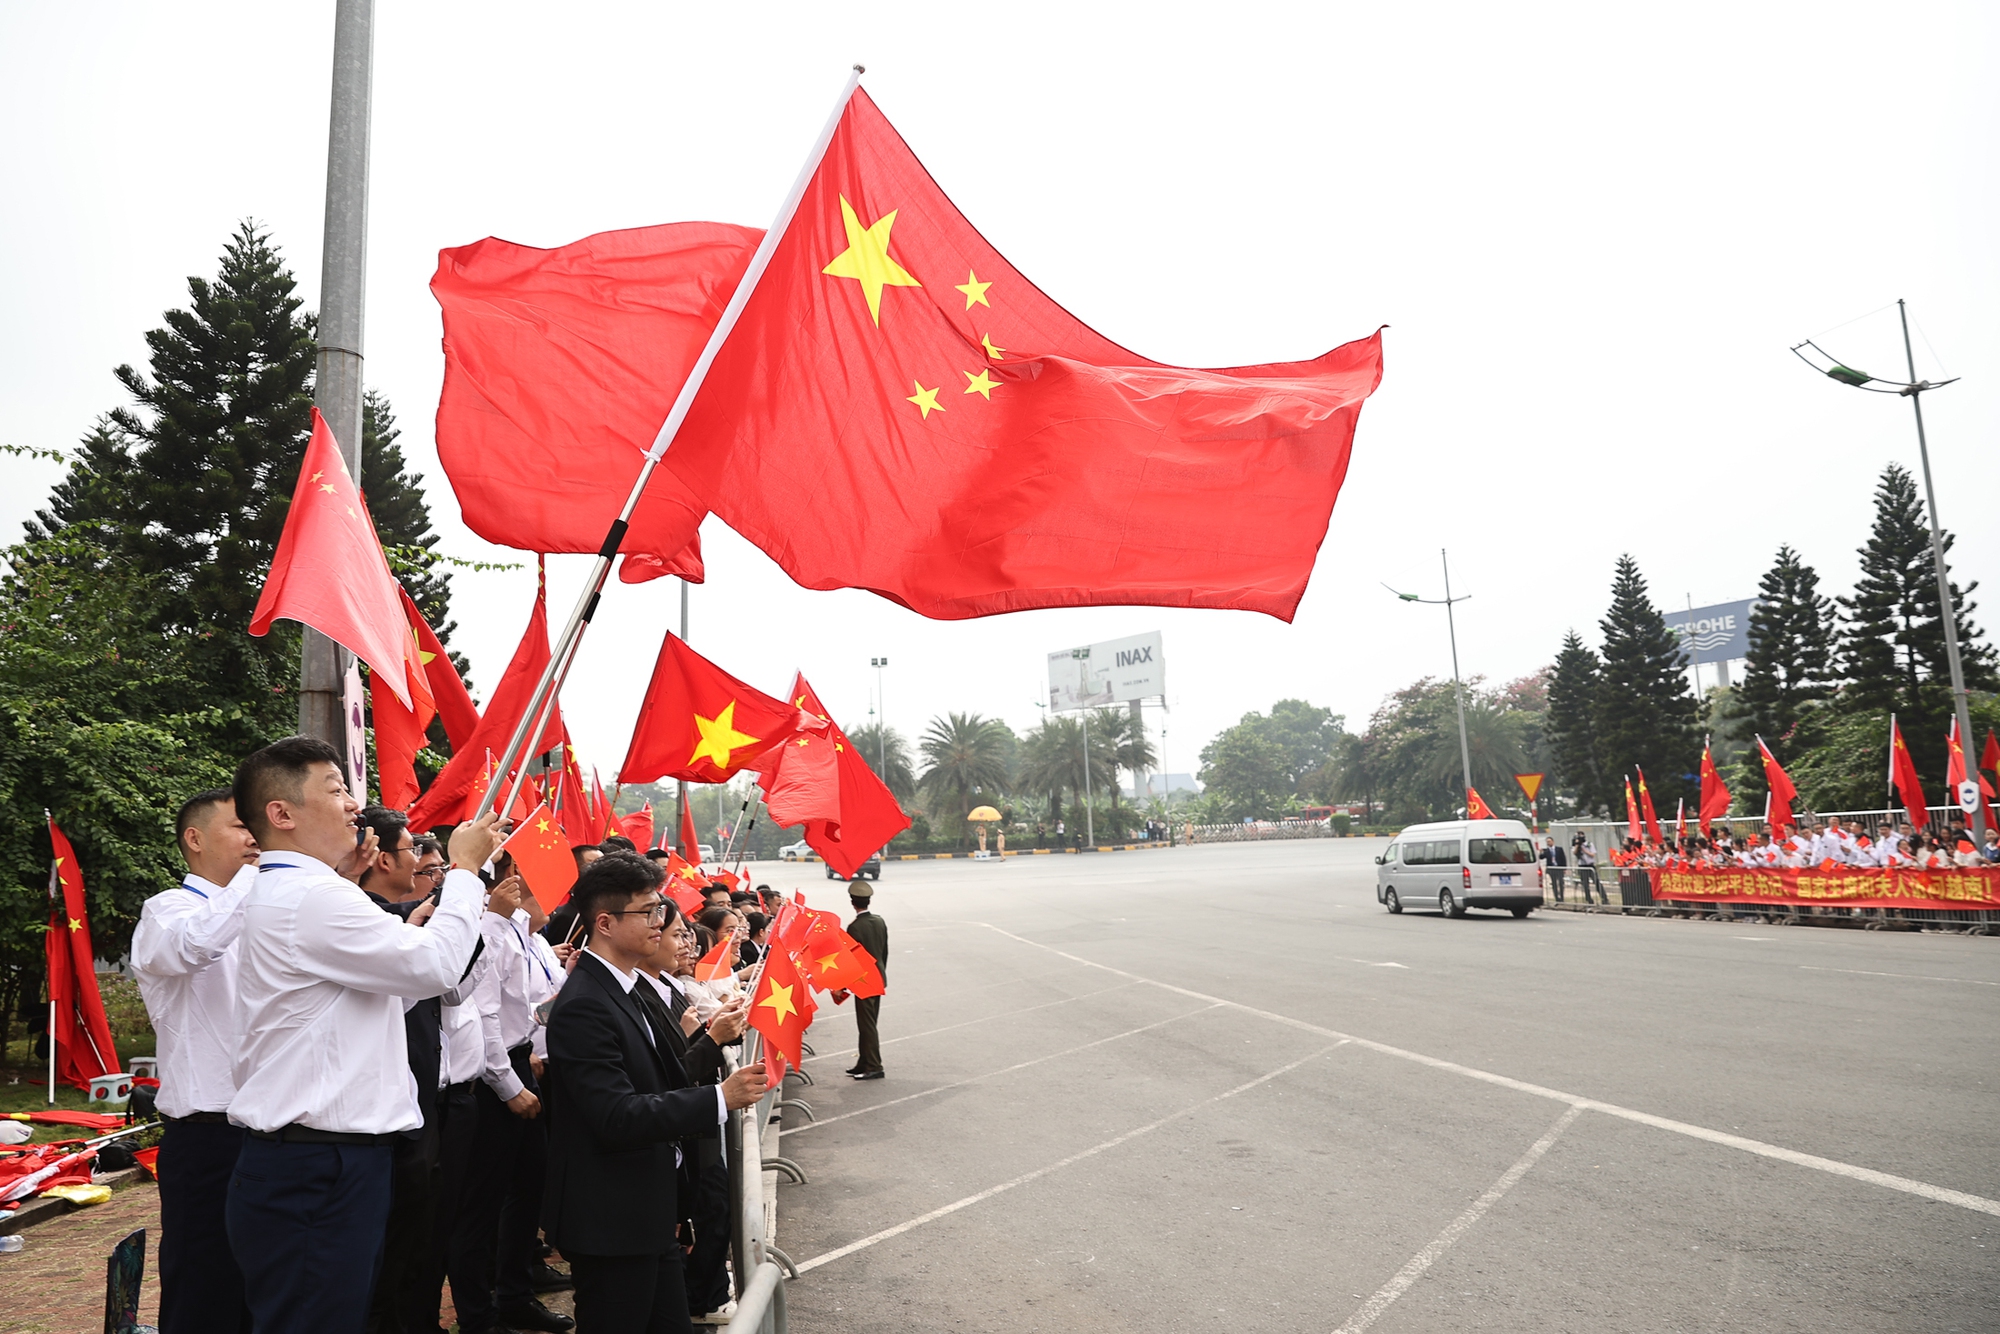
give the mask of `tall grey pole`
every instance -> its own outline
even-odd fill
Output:
[[[1455,695],[1465,789],[1462,798],[1468,808],[1473,787],[1470,775],[1469,751],[1463,697],[1455,639],[1455,617],[1452,607],[1452,597],[1449,582],[1448,555],[1441,548],[1441,558],[1443,562],[1447,612],[1453,663]]]
[[[1090,769],[1088,724],[1089,708],[1081,711],[1082,722],[1083,762],[1085,785],[1086,842],[1094,847],[1093,796]]]
[[[360,481],[363,410],[363,343],[374,0],[336,0],[317,356],[314,401],[340,446],[351,476]],[[303,633],[299,706],[300,733],[327,741],[344,751],[343,682],[351,655],[332,640],[308,627]]]
[[[1931,541],[1958,734],[1962,751],[1967,755],[1965,769],[1968,779],[1978,782],[1977,764],[1971,757],[1973,744],[1967,690],[1964,678],[1956,628],[1956,608],[1951,593],[1921,409],[1922,384],[1916,374],[1904,300],[1897,300],[1905,344],[1910,388],[1904,391],[1910,398],[1914,409],[1931,531]],[[1985,802],[1976,799],[1972,813],[1975,847],[1983,847],[1986,833]]]
[[[1145,736],[1141,701],[1135,699],[1129,702],[1135,756],[1143,754]],[[1135,802],[1143,803],[1149,797],[1147,775],[1143,763],[1133,770],[1135,782]]]
[[[689,627],[690,582],[683,577],[680,581],[680,637],[683,643],[688,642]],[[690,799],[687,779],[677,779],[677,813],[684,822]],[[694,853],[697,861],[699,860],[698,849],[682,849],[684,853]],[[662,837],[659,846],[672,846],[669,841]],[[675,837],[679,836],[680,825],[676,824]]]

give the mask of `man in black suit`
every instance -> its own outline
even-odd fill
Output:
[[[590,865],[571,893],[590,936],[548,1017],[548,1065],[543,1084],[549,1135],[548,1171],[542,1218],[547,1237],[571,1264],[578,1334],[652,1334],[691,1330],[677,1238],[677,1175],[684,1155],[678,1141],[719,1127],[729,1111],[754,1105],[767,1085],[761,1065],[748,1067],[715,1086],[695,1086],[679,1061],[656,996],[638,997],[639,967],[656,956],[673,906],[660,898],[663,870],[635,854],[612,853]]]

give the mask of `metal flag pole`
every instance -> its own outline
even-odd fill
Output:
[[[1469,748],[1455,636],[1455,618],[1452,605],[1453,601],[1449,581],[1448,557],[1445,550],[1441,548],[1441,560],[1443,564],[1447,613],[1453,663],[1455,695],[1464,779],[1465,795],[1464,799],[1469,808],[1470,795],[1473,788],[1470,775]]]
[[[56,1032],[57,1007],[52,968],[46,981],[50,995],[46,1035],[48,1052],[47,1091],[48,1105],[53,1106],[55,1102]],[[61,901],[60,862],[52,853],[49,877],[49,896],[52,907]],[[53,829],[52,811],[44,807],[45,822]]]
[[[790,190],[676,398],[651,447],[625,503],[609,529],[577,603],[563,629],[559,643],[502,755],[502,773],[514,765],[528,739],[528,724],[539,714],[560,673],[566,672],[585,626],[591,619],[634,512],[653,471],[675,437],[725,339],[733,329],[796,212],[805,191],[818,168],[865,68],[857,63]],[[495,793],[490,785],[473,818],[480,818],[493,808]]]

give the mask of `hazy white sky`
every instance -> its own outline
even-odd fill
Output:
[[[1786,347],[1863,315],[1821,340],[1849,363],[1887,375],[1902,368],[1892,302],[1906,296],[1921,327],[1919,374],[1967,378],[1926,400],[1943,521],[1958,533],[1957,572],[1988,584],[1980,624],[2000,623],[2000,450],[1998,10],[1982,4],[1474,5],[875,6],[378,3],[366,377],[391,397],[451,554],[506,559],[463,529],[429,436],[442,369],[438,312],[426,288],[439,250],[490,235],[546,247],[601,230],[683,219],[768,223],[852,62],[868,64],[867,88],[965,213],[1023,272],[1108,337],[1170,363],[1219,366],[1310,356],[1388,322],[1385,383],[1362,415],[1350,476],[1295,625],[1245,613],[1103,607],[934,623],[863,592],[808,593],[712,518],[703,533],[711,582],[693,591],[693,642],[736,674],[776,692],[801,667],[849,725],[867,721],[875,655],[888,655],[887,717],[908,734],[947,708],[1033,723],[1047,650],[1159,628],[1168,664],[1167,768],[1187,770],[1218,727],[1287,695],[1333,706],[1358,728],[1387,691],[1450,667],[1442,612],[1397,603],[1380,584],[1439,594],[1438,548],[1451,547],[1464,669],[1502,680],[1546,665],[1570,625],[1594,639],[1616,555],[1634,553],[1663,605],[1749,597],[1781,540],[1797,546],[1836,592],[1849,587],[1881,466],[1917,458],[1908,405],[1815,378]],[[268,226],[316,305],[333,7],[320,3],[6,6],[0,15],[0,442],[67,447],[121,397],[112,376],[247,215]],[[585,758],[615,769],[677,589],[613,584],[564,701]],[[533,585],[527,570],[457,577],[458,643],[489,689],[521,631]],[[0,532],[12,539],[59,469],[0,455]],[[560,557],[551,586],[565,608],[588,558]],[[1257,523],[1218,494],[1213,524]]]

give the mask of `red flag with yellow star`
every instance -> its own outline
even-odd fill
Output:
[[[547,803],[542,803],[532,810],[502,846],[513,857],[516,869],[545,912],[552,912],[566,901],[578,874],[571,846],[556,814]]]
[[[934,618],[956,619],[1047,606],[1137,604],[1251,609],[1289,620],[1302,594],[1346,472],[1359,408],[1381,379],[1380,332],[1310,360],[1207,370],[1162,365],[1120,347],[1083,324],[1010,265],[958,211],[867,95],[855,90],[784,234],[663,461],[690,493],[809,588],[863,587]],[[1196,254],[1155,280],[1172,291],[1207,287],[1218,260]],[[1058,208],[1045,224],[1059,238],[1069,225]]]
[[[665,636],[619,777],[621,783],[643,783],[670,777],[706,783],[722,783],[797,731],[799,710],[736,679],[669,633]]]
[[[50,915],[45,941],[45,957],[51,1007],[49,1036],[55,1045],[55,1078],[76,1087],[88,1089],[89,1079],[121,1069],[96,978],[95,955],[88,924],[84,884],[73,848],[52,817],[48,821],[53,857],[49,883]]]
[[[789,697],[792,703],[821,724],[835,746],[838,816],[829,820],[806,819],[803,838],[837,875],[851,878],[866,861],[912,823],[896,798],[842,731],[800,672],[795,678]]]
[[[1640,809],[1645,825],[1647,838],[1653,843],[1658,844],[1663,842],[1663,835],[1642,769],[1635,765],[1635,771],[1638,777],[1638,794]]]
[[[417,688],[414,710],[389,693],[377,691],[371,675],[370,700],[383,805],[405,811],[422,793],[414,769],[414,756],[427,745],[426,732],[434,715],[442,718],[447,738],[457,748],[469,742],[478,724],[480,714],[442,646],[405,589],[397,589],[422,672],[413,682]]]
[[[265,635],[274,619],[285,618],[310,626],[355,653],[406,707],[412,707],[423,673],[400,603],[399,590],[356,484],[347,470],[335,438],[316,408],[311,412],[312,430],[284,527],[249,627],[251,635]]]
[[[632,841],[641,853],[652,848],[654,821],[649,798],[639,811],[615,817],[615,823],[619,831]]]
[[[1709,837],[1713,820],[1727,816],[1732,798],[1716,767],[1709,744],[1705,739],[1700,769],[1699,829],[1703,837]]]
[[[690,917],[701,911],[704,901],[704,891],[710,883],[709,879],[694,865],[669,848],[665,869],[667,877],[661,892],[672,898],[683,914]]]
[[[789,954],[780,949],[768,953],[750,1008],[749,1023],[795,1067],[800,1064],[802,1038],[809,1020],[806,986]]]

